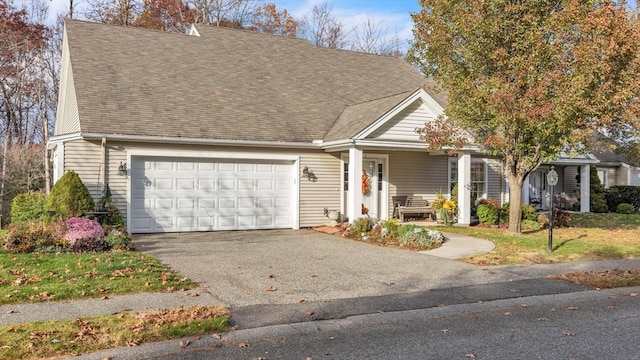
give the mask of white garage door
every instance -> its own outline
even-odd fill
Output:
[[[131,206],[130,231],[136,233],[256,229],[293,228],[293,198],[294,190],[292,161],[255,160],[195,159],[155,157],[133,157],[131,169]]]

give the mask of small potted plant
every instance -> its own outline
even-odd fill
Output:
[[[456,211],[457,206],[455,202],[453,200],[449,199],[443,203],[442,207],[441,212],[443,216],[444,224],[449,225],[453,223],[454,215]]]
[[[432,202],[431,206],[434,210],[436,215],[436,218],[438,223],[442,223],[443,221],[443,207],[445,203],[447,200],[444,194],[440,191],[436,194],[436,199]]]

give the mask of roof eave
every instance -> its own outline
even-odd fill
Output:
[[[88,140],[96,140],[104,138],[111,141],[116,141],[144,143],[161,143],[203,145],[234,146],[257,147],[274,147],[297,148],[316,149],[320,148],[319,144],[304,142],[263,141],[249,140],[235,140],[213,139],[173,137],[151,136],[124,135],[118,134],[91,133],[81,133],[81,138]]]

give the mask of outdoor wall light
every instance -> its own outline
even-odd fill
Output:
[[[313,182],[317,181],[317,178],[313,171],[314,170],[309,169],[306,165],[303,169],[302,173],[304,177],[306,177],[309,181],[313,181]]]
[[[124,165],[121,161],[120,164],[118,168],[118,174],[122,176],[126,176],[127,174],[127,166],[125,162]]]

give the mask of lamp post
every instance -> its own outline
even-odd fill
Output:
[[[548,247],[548,251],[551,252],[553,251],[552,243],[553,241],[553,236],[554,214],[554,188],[558,181],[558,175],[553,166],[551,166],[550,170],[547,175],[547,181],[550,186],[551,192],[551,202],[549,219],[549,228]]]

